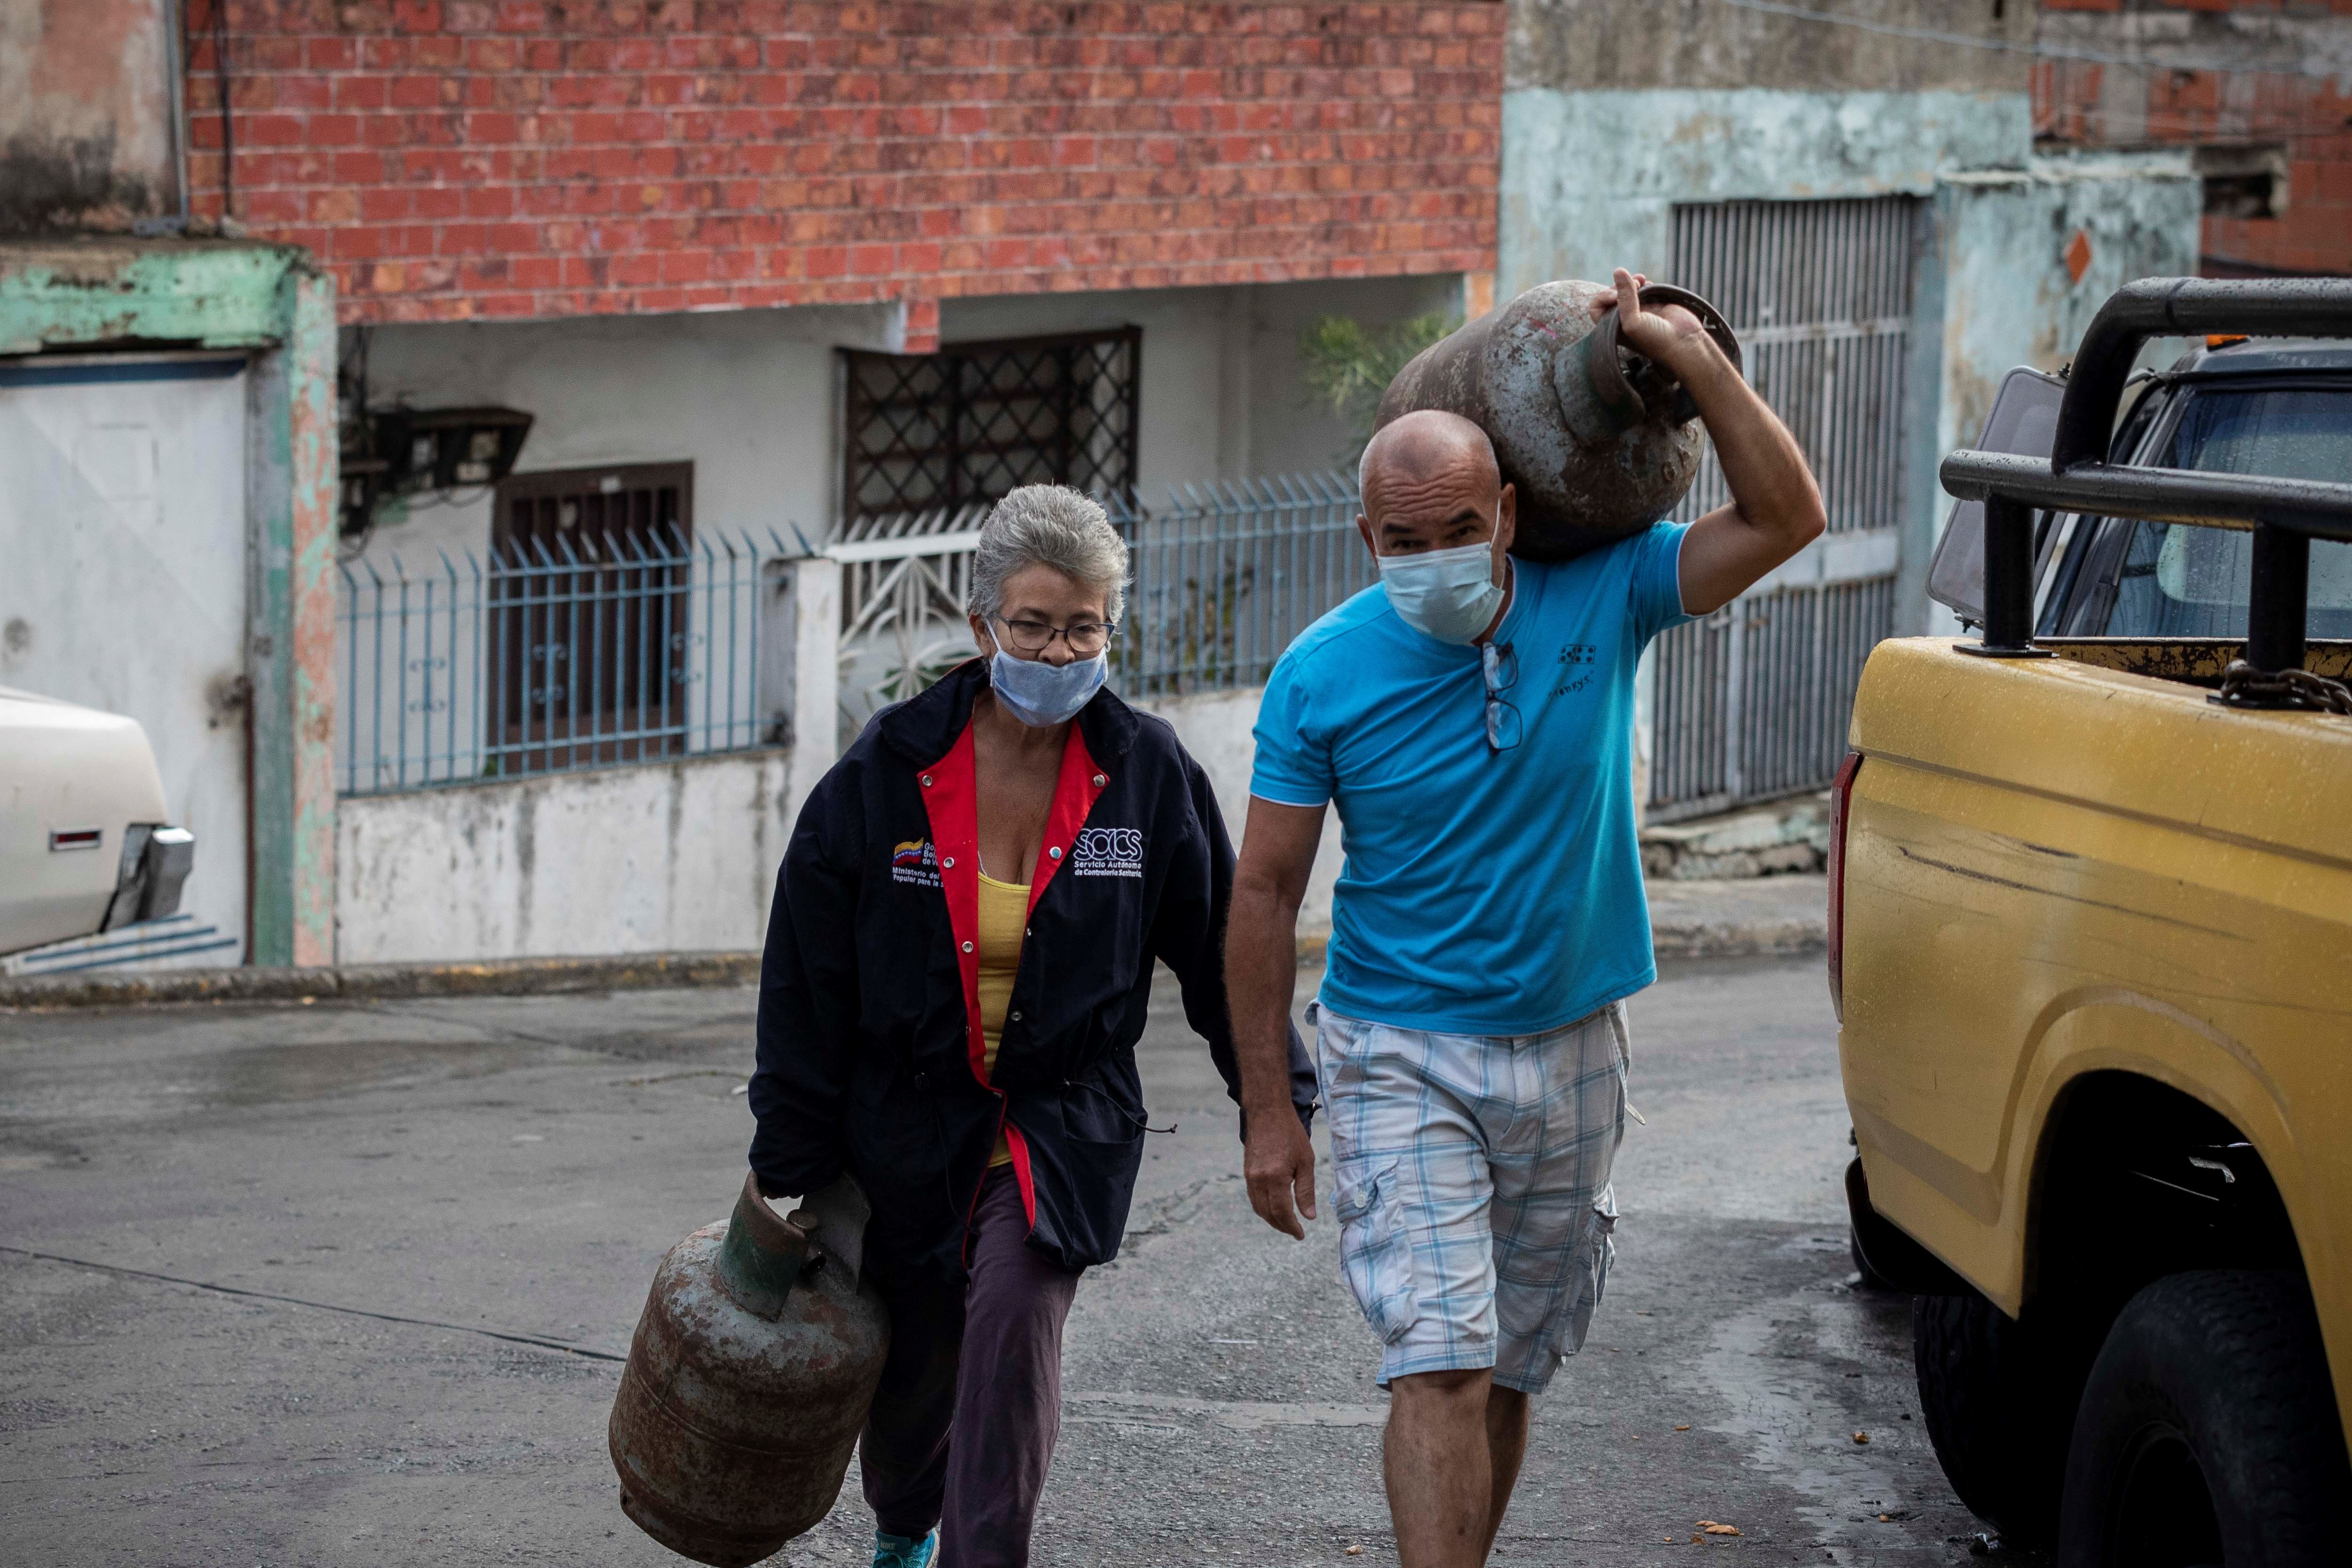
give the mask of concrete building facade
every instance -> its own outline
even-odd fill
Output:
[[[1326,313],[1379,324],[1483,309],[1491,298],[1504,7],[1491,4],[848,5],[773,3],[494,5],[458,0],[224,0],[191,30],[184,92],[193,216],[305,249],[337,287],[344,516],[335,568],[333,763],[341,790],[335,949],[345,960],[563,951],[607,942],[653,947],[757,940],[763,899],[663,898],[672,868],[726,864],[790,818],[812,777],[809,715],[773,706],[797,682],[782,645],[829,663],[795,582],[856,569],[779,563],[929,507],[949,515],[1023,479],[1053,478],[1134,494],[1329,465],[1349,451],[1347,425],[1304,395],[1297,368],[1299,329]],[[746,543],[767,574],[719,606],[698,564],[558,577],[508,570],[540,550],[592,550],[588,531],[529,533],[516,521],[531,503],[567,520],[585,505],[626,555]],[[485,482],[376,482],[419,422],[484,412],[528,433]],[[625,892],[562,850],[583,815],[644,808],[672,825],[616,860]],[[761,723],[713,739],[709,691],[767,670]],[[622,744],[530,748],[557,731],[576,741],[581,691]],[[920,412],[857,396],[857,377],[930,387]],[[949,427],[910,459],[899,427],[908,417]]]
[[[1172,6],[593,3],[556,6],[224,0],[225,30],[197,36],[186,80],[194,208],[308,249],[337,282],[347,362],[364,363],[372,405],[502,404],[534,416],[520,471],[659,457],[697,461],[698,509],[739,525],[787,521],[821,541],[845,514],[838,350],[918,355],[949,343],[1140,328],[1140,450],[1119,481],[1151,487],[1328,462],[1346,432],[1304,407],[1291,369],[1296,328],[1318,310],[1390,318],[1482,301],[1492,268],[1502,8],[1489,4]],[[421,540],[394,506],[384,536]]]
[[[251,961],[354,962],[756,943],[782,834],[846,725],[954,650],[974,509],[1013,483],[1047,477],[1155,502],[1172,486],[1213,500],[1160,510],[1151,610],[1186,677],[1152,687],[1239,824],[1256,693],[1223,648],[1243,605],[1312,597],[1288,563],[1356,547],[1335,510],[1308,550],[1243,560],[1217,541],[1314,510],[1262,477],[1330,466],[1354,432],[1302,388],[1299,331],[1334,313],[1371,327],[1476,314],[1529,284],[1627,266],[1700,289],[1733,317],[1755,382],[1790,419],[1825,478],[1833,533],[1730,610],[1664,638],[1644,676],[1644,800],[1662,817],[1818,786],[1842,748],[1846,695],[1873,641],[1934,624],[1919,586],[1943,512],[1935,461],[1969,438],[2011,364],[2055,365],[2116,283],[2196,267],[2208,184],[2186,151],[2039,144],[2034,9],[1876,0],[1848,15],[1745,0],[1677,12],[1607,0],[845,5],[784,0],[193,0],[183,61],[157,0],[105,0],[168,69],[171,125],[97,159],[73,116],[42,110],[24,148],[43,171],[82,170],[14,220],[42,235],[0,258],[0,415],[11,365],[59,370],[66,351],[236,353],[247,507],[200,537],[247,562],[242,632],[187,661],[252,690]],[[148,672],[161,732],[226,757],[197,716],[209,686]],[[85,98],[130,90],[79,56],[31,73],[0,34],[0,81],[80,82]],[[863,708],[841,700],[857,637],[904,647]],[[27,598],[42,637],[84,591],[68,572]],[[135,303],[110,315],[75,279],[96,267]],[[94,253],[68,228],[161,226]],[[1246,488],[1269,504],[1221,521],[1214,495]],[[110,478],[83,484],[110,508],[146,505]],[[1339,861],[1335,829],[1317,875],[1319,903]],[[1710,470],[1688,510],[1725,499]]]
[[[2035,63],[2033,83],[2036,141],[2046,148],[2087,150],[2172,149],[2190,157],[2204,190],[2200,269],[2210,277],[2352,273],[2352,9],[2339,0],[2042,0],[2034,35],[2045,56]]]
[[[1825,784],[1843,749],[1851,687],[1875,640],[1948,624],[1925,596],[1925,574],[1948,505],[1934,477],[1941,455],[1975,438],[2002,374],[2019,363],[2057,369],[2100,300],[2131,277],[2195,269],[2199,188],[2184,156],[2161,151],[2050,156],[2034,142],[2034,7],[1891,0],[1832,8],[1720,0],[1695,11],[1615,1],[1513,0],[1506,67],[1497,294],[1557,276],[1602,278],[1617,265],[1696,288],[1721,304],[1748,347],[1749,378],[1785,417],[1815,462],[1830,512],[1830,533],[1720,616],[1662,637],[1644,674],[1645,800],[1654,817],[1671,818]],[[1686,504],[1693,514],[1728,498],[1710,468]]]

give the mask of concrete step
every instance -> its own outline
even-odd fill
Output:
[[[1643,828],[1640,839],[1644,873],[1654,880],[1717,880],[1825,870],[1830,823],[1830,798],[1827,791],[1788,798],[1710,817]]]

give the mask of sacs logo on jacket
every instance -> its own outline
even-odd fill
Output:
[[[1124,877],[1140,879],[1144,873],[1144,835],[1140,829],[1125,827],[1098,827],[1081,830],[1074,844],[1070,864],[1073,875],[1083,877]]]

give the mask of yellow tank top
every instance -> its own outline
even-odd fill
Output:
[[[1030,887],[997,881],[983,871],[978,877],[977,986],[983,1038],[985,1069],[992,1077],[1021,953],[1029,900]],[[1009,1142],[1001,1131],[991,1162],[992,1166],[1011,1163]]]

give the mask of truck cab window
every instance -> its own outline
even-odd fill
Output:
[[[2239,389],[2201,388],[2191,394],[2159,464],[2183,469],[2352,482],[2352,390],[2275,387]],[[2246,533],[2138,522],[2120,569],[2105,636],[2232,637],[2245,636],[2252,539]],[[2352,637],[2352,543],[2314,542],[2306,633],[2316,637]]]

